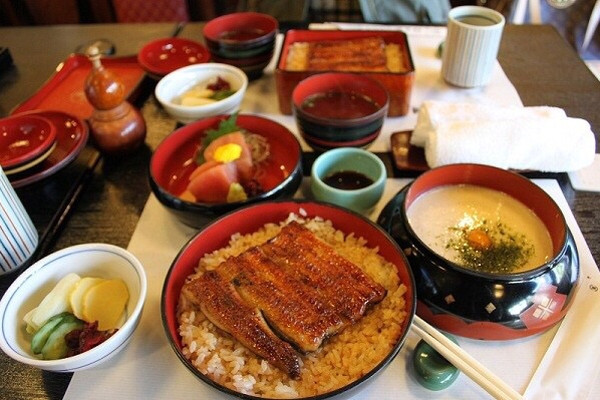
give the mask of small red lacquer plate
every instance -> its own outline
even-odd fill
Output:
[[[137,57],[139,63],[148,73],[161,77],[179,68],[193,64],[204,63],[210,60],[210,55],[207,49],[199,43],[187,39],[179,38],[164,38],[147,43],[140,51]]]
[[[52,175],[61,170],[72,162],[80,153],[87,143],[89,132],[87,123],[74,115],[65,113],[61,111],[47,110],[35,110],[22,115],[39,118],[41,117],[51,122],[56,130],[56,137],[55,146],[48,156],[38,164],[24,171],[9,175],[9,179],[13,187],[17,188],[31,184]]]
[[[0,119],[0,164],[4,170],[9,170],[28,163],[44,155],[52,146],[55,142],[56,138],[56,130],[53,124],[47,119],[40,116],[26,115],[16,115],[9,117]]]

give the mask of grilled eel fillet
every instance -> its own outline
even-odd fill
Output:
[[[338,313],[343,318],[353,323],[361,317],[369,306],[379,303],[386,295],[386,289],[374,281],[369,277],[357,266],[340,255],[330,246],[315,236],[310,230],[295,222],[291,222],[273,239],[260,247],[264,253],[298,281],[320,293]]]
[[[383,300],[386,290],[363,273],[361,269],[340,255],[330,246],[319,239],[310,231],[296,222],[291,222],[275,237],[266,243],[249,249],[238,256],[230,257],[216,268],[185,284],[182,292],[193,303],[199,306],[202,311],[216,326],[232,335],[245,346],[287,373],[293,378],[299,377],[299,362],[297,354],[289,343],[304,353],[317,350],[325,338],[339,332],[345,327],[357,321],[365,312],[367,308]]]
[[[387,72],[387,57],[385,51],[385,43],[382,37],[371,37],[367,38],[360,38],[348,40],[337,40],[314,42],[309,42],[308,61],[308,70],[358,71]]]
[[[259,310],[250,306],[242,300],[232,285],[214,270],[206,272],[198,278],[184,285],[182,289],[184,295],[195,304],[199,305],[201,310],[211,322],[221,329],[229,333],[252,351],[287,373],[291,377],[295,379],[300,376],[300,361],[297,354],[290,344],[280,339],[273,333],[264,320]]]
[[[292,343],[301,351],[305,353],[316,351],[320,346],[324,338],[336,334],[347,324],[323,298],[320,293],[296,280],[265,255],[257,246],[236,257],[228,259],[218,267],[219,272],[231,281],[242,298],[248,303],[260,309],[270,326],[285,340]]]

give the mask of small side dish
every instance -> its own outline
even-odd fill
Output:
[[[113,335],[127,318],[126,305],[129,299],[129,293],[126,284],[120,279],[106,279],[94,277],[81,277],[75,273],[69,273],[61,279],[36,307],[29,311],[23,318],[26,325],[26,330],[31,336],[31,351],[45,360],[53,360],[72,356],[86,351],[100,344]]]
[[[310,184],[311,192],[316,200],[332,203],[364,214],[370,212],[380,200],[384,190],[387,175],[385,165],[376,155],[363,149],[351,148],[337,148],[326,152],[317,157],[311,168],[311,180]]]
[[[23,271],[8,288],[0,301],[0,349],[9,357],[22,364],[43,370],[61,373],[69,373],[93,368],[109,360],[125,348],[131,339],[140,321],[146,297],[147,281],[144,267],[133,254],[120,247],[103,243],[88,243],[67,247],[45,256]],[[83,332],[72,334],[84,343],[79,354],[55,359],[45,359],[32,351],[32,334],[27,331],[27,320],[34,320],[36,332],[52,318],[56,321],[60,320],[61,330],[69,330],[68,320],[74,325],[80,325],[79,319],[83,321]],[[104,312],[118,317],[114,332],[104,340],[104,333],[102,325]],[[64,350],[65,339],[61,342],[50,338],[55,330],[48,326],[49,335],[44,345],[56,342],[58,349]],[[123,302],[123,297],[114,293],[121,292],[123,283],[127,289],[127,299],[124,308],[116,303]],[[36,347],[44,341],[44,334],[36,338]],[[86,331],[85,326],[89,317],[90,324]],[[98,326],[92,328],[95,320],[99,321]],[[83,319],[75,316],[82,311]],[[57,330],[55,336],[60,337]]]
[[[188,124],[208,117],[231,114],[238,111],[248,85],[248,79],[243,70],[234,66],[221,63],[211,62],[191,65],[177,69],[163,77],[156,86],[154,91],[155,97],[168,114],[183,124]]]
[[[207,131],[197,152],[194,162],[198,165],[189,177],[189,183],[180,197],[185,200],[195,202],[220,203],[229,203],[247,200],[250,196],[255,196],[264,192],[255,175],[260,172],[260,166],[270,155],[270,145],[264,137],[241,128],[236,124],[237,113],[220,122],[218,129],[212,129]]]

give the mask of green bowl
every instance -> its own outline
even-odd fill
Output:
[[[311,191],[316,200],[322,201],[338,205],[360,213],[370,212],[379,201],[383,193],[387,176],[385,165],[375,154],[359,148],[343,147],[327,151],[319,156],[313,164],[311,172]],[[357,173],[370,179],[372,183],[358,189],[341,189],[330,185],[324,181],[332,175],[341,172]]]

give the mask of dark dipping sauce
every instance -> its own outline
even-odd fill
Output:
[[[365,175],[359,172],[353,171],[339,171],[327,176],[323,181],[329,186],[339,189],[346,190],[355,190],[363,188],[373,184],[373,180]]]
[[[239,30],[229,31],[223,32],[220,36],[220,40],[234,41],[238,42],[252,40],[261,37],[266,33],[261,29],[249,29],[247,30]]]
[[[301,105],[301,109],[305,112],[319,118],[338,119],[352,119],[364,117],[375,113],[380,107],[372,99],[367,96],[352,92],[332,91],[325,93],[318,93],[307,97]]]

